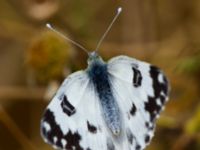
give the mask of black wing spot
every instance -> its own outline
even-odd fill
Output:
[[[135,104],[133,102],[130,112],[130,113],[133,117],[135,114],[137,109],[136,108]]]
[[[145,137],[145,143],[149,143],[150,141],[150,137],[151,136],[147,135]]]
[[[145,125],[147,129],[151,131],[154,130],[155,126],[155,124],[153,123],[146,122]]]
[[[163,92],[164,92],[165,95],[168,95],[168,82],[165,76],[163,75],[164,82],[163,83],[159,82],[158,78],[161,73],[162,73],[157,67],[153,66],[151,66],[150,69],[150,76],[151,76],[153,81],[153,85],[155,97],[159,97],[162,91]]]
[[[132,67],[133,73],[134,73],[133,78],[133,84],[136,88],[137,87],[141,86],[142,82],[142,76],[140,71],[134,67]]]
[[[163,106],[165,104],[167,95],[168,95],[168,83],[166,77],[163,75],[164,82],[159,82],[159,76],[161,73],[161,72],[157,67],[153,66],[151,66],[149,72],[152,79],[152,84],[154,92],[154,96],[148,96],[148,102],[145,103],[145,110],[149,112],[150,113],[151,121],[154,122],[156,115],[160,113],[162,106],[161,106],[155,102],[159,99]],[[165,95],[162,94],[164,93]]]
[[[151,119],[152,123],[153,122],[156,116],[156,114],[159,114],[162,107],[160,106],[156,103],[156,99],[153,97],[148,97],[148,102],[145,103],[145,110],[146,110],[150,113]]]
[[[50,131],[46,131],[45,128],[44,129],[42,124],[42,128],[41,132],[44,137],[48,139],[48,143],[49,141],[52,145],[53,143],[57,146],[62,148],[62,145],[61,141],[60,141],[63,135],[62,131],[61,131],[59,126],[56,124],[54,115],[53,114],[48,108],[44,114],[43,122],[47,122],[50,125],[51,129]],[[56,143],[54,143],[54,139],[52,138],[57,137],[58,139]]]
[[[134,139],[135,143],[135,150],[141,150],[141,145],[139,144],[137,139],[133,134],[129,128],[127,128],[126,133],[128,141],[132,146],[133,142]]]
[[[160,97],[160,100],[163,106],[165,103],[165,99],[166,99],[162,94]]]
[[[72,133],[69,129],[68,133],[64,136],[65,137],[63,138],[67,140],[67,144],[65,148],[67,149],[71,149],[69,150],[73,149],[74,146],[76,149],[77,150],[83,150],[80,146],[79,142],[81,139],[81,137],[78,132]]]
[[[41,123],[46,122],[51,126],[51,130],[47,131],[42,127],[41,131],[44,138],[46,138],[50,144],[55,145],[60,148],[63,149],[73,149],[73,147],[77,150],[83,150],[83,149],[80,145],[81,136],[80,135],[78,132],[73,133],[69,130],[67,134],[65,136],[63,133],[60,128],[60,127],[55,121],[55,117],[52,112],[51,112],[48,108],[44,114],[44,117]],[[66,143],[65,148],[62,144],[62,139],[64,139],[67,141],[67,145]],[[54,137],[57,137],[57,139],[56,143],[54,143]]]
[[[64,94],[63,99],[61,103],[61,106],[64,113],[65,113],[69,116],[73,115],[76,111],[75,110],[74,106],[70,104],[68,100],[66,94],[65,96]]]
[[[141,147],[138,143],[135,148],[137,150],[141,150]]]
[[[97,134],[97,127],[96,127],[93,125],[88,122],[90,121],[87,121],[87,127],[89,132],[90,130],[90,132],[95,134],[96,132]]]
[[[127,129],[127,133],[126,133],[128,141],[132,146],[133,143],[134,136],[130,129]]]

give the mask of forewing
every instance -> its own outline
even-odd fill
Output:
[[[114,95],[122,112],[122,116],[124,124],[124,129],[128,140],[132,150],[144,149],[151,139],[153,135],[154,131],[155,123],[156,119],[159,115],[164,106],[164,105],[168,98],[168,89],[169,89],[167,80],[164,74],[156,67],[144,62],[125,56],[120,56],[114,58],[109,61],[108,66],[108,71],[110,75],[110,79],[112,86]]]
[[[87,75],[84,71],[82,71],[73,74],[66,79],[51,102],[46,109],[43,118],[41,122],[41,133],[46,142],[50,143],[52,145],[56,148],[60,149],[73,150],[89,150],[102,149],[106,149],[106,140],[107,134],[104,123],[102,119],[98,102],[98,98],[95,93],[93,85],[91,84]]]

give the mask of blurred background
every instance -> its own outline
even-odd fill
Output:
[[[122,54],[134,57],[141,60],[147,61],[163,69],[171,82],[171,93],[170,100],[167,104],[165,109],[157,123],[157,128],[152,142],[147,150],[200,150],[200,49],[200,0],[194,0],[103,0],[99,1],[85,0],[0,0],[0,106],[0,150],[50,150],[53,148],[43,142],[40,135],[40,119],[45,108],[58,87],[65,77],[72,72],[86,67],[87,57],[84,52],[47,29],[45,25],[48,21],[57,29],[72,39],[80,43],[90,50],[94,49],[99,39],[102,35],[115,14],[117,7],[122,6],[123,12],[114,25],[100,48],[99,52],[104,59],[107,60],[115,56]]]

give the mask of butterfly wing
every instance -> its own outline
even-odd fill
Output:
[[[84,71],[80,71],[71,75],[65,80],[60,88],[46,109],[43,118],[41,122],[41,134],[45,141],[52,145],[56,148],[60,149],[73,150],[89,150],[106,149],[107,145],[106,142],[107,132],[105,128],[104,129],[105,125],[101,116],[100,110],[98,102],[98,98],[95,93],[94,88],[89,79],[87,75]]]
[[[59,149],[74,150],[136,150],[143,149],[148,144],[152,137],[155,124],[155,120],[167,99],[168,89],[167,80],[160,70],[146,63],[129,58],[130,57],[121,56],[110,60],[108,64],[109,80],[111,84],[114,96],[119,106],[123,123],[123,127],[122,136],[116,137],[109,130],[103,119],[98,97],[94,87],[85,71],[80,71],[69,76],[64,82],[45,111],[41,124],[41,132],[44,140]]]
[[[156,67],[144,62],[125,56],[119,56],[112,59],[108,62],[108,70],[110,77],[110,81],[112,85],[114,95],[117,101],[121,111],[124,123],[124,130],[130,145],[129,149],[133,150],[137,150],[144,149],[149,143],[153,136],[154,132],[155,122],[164,106],[164,105],[168,98],[168,89],[169,89],[167,80],[164,74]]]

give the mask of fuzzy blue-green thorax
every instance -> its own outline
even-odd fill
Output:
[[[121,120],[119,107],[115,98],[113,94],[112,87],[110,79],[110,76],[107,69],[107,63],[105,63],[102,59],[96,52],[93,52],[89,54],[88,62],[88,66],[87,70],[86,70],[91,82],[93,83],[95,90],[96,93],[99,98],[100,103],[103,117],[106,123],[108,128],[111,130],[114,135],[119,135],[121,130]]]

